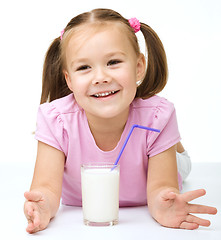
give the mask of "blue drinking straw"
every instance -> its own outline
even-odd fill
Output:
[[[113,166],[112,170],[116,167],[123,152],[125,147],[126,147],[126,145],[131,135],[134,128],[139,128],[151,131],[160,132],[160,130],[152,128],[147,127],[140,125],[135,124],[135,125],[132,126],[130,131],[123,145],[123,147],[122,147],[120,152],[114,164],[114,168]]]

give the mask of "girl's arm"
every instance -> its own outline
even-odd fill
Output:
[[[65,157],[64,153],[44,143],[39,141],[38,146],[37,156],[33,179],[31,186],[30,191],[25,193],[26,200],[24,208],[24,211],[29,223],[27,229],[28,232],[32,233],[46,228],[50,220],[50,219],[54,217],[59,207],[61,194],[63,174],[64,170]]]
[[[189,192],[182,194],[179,193],[178,180],[176,160],[176,147],[174,146],[167,150],[149,159],[148,167],[147,188],[147,193],[148,207],[150,212],[154,219],[164,226],[169,227],[176,228],[195,229],[199,227],[200,225],[205,226],[210,226],[210,221],[199,218],[190,213],[199,213],[216,214],[217,211],[216,208],[194,204],[189,204],[188,202],[205,195],[205,190],[202,189]]]

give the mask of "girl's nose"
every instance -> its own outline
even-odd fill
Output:
[[[94,75],[92,82],[92,84],[96,85],[98,84],[109,83],[111,80],[110,76],[106,73],[104,69],[99,69],[101,68],[97,69]]]

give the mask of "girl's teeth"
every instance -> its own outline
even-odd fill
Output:
[[[111,94],[115,93],[115,91],[112,91],[103,93],[94,94],[95,97],[102,97],[107,96]]]

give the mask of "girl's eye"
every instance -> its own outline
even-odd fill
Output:
[[[81,71],[86,70],[90,68],[88,65],[83,65],[79,67],[78,66],[77,71]]]
[[[119,60],[110,60],[107,65],[109,66],[110,65],[114,65],[117,64],[122,62]]]

